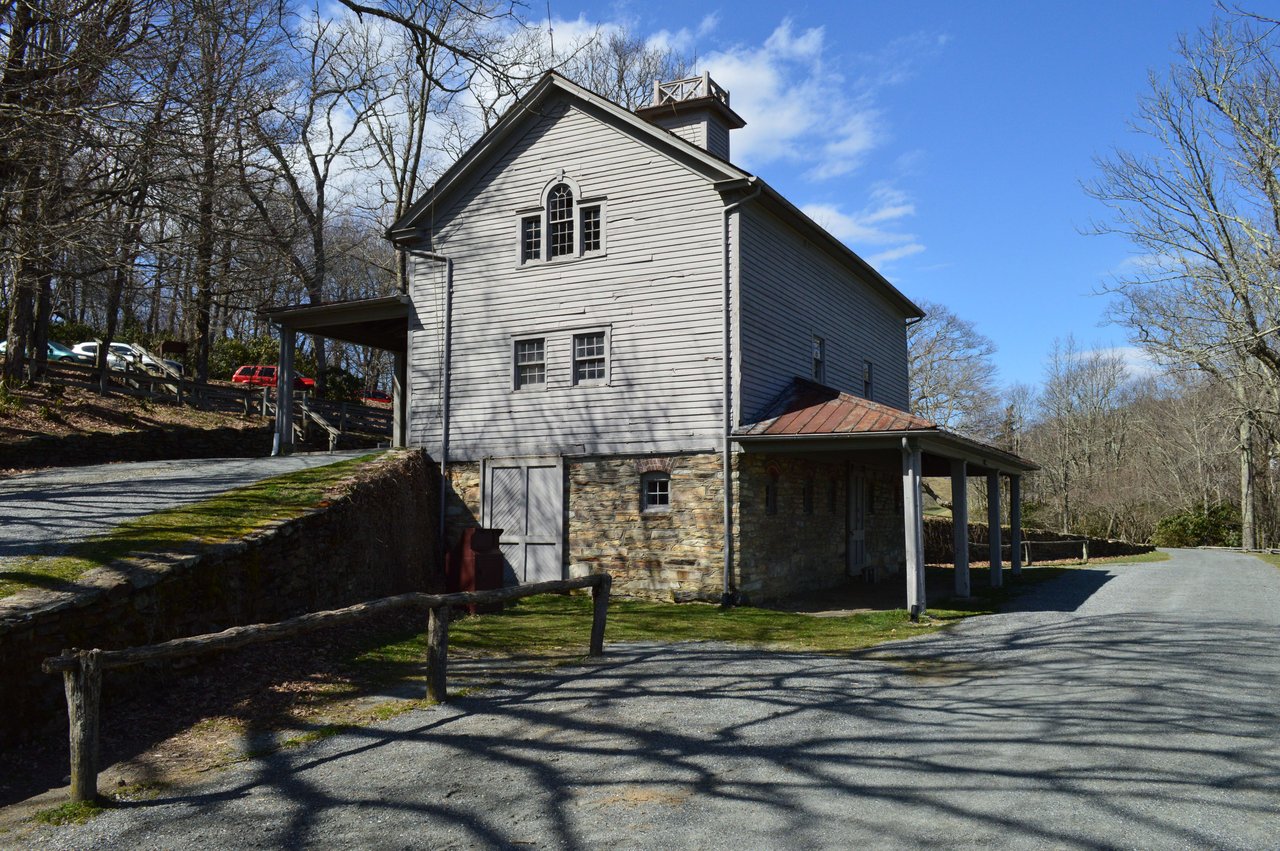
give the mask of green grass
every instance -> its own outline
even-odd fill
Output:
[[[881,643],[937,631],[963,618],[997,612],[1006,601],[1032,585],[1056,577],[1072,567],[1029,567],[1018,580],[1006,573],[1004,588],[975,588],[971,600],[947,601],[929,611],[925,623],[912,623],[904,609],[863,612],[825,617],[754,607],[725,609],[711,604],[689,603],[678,604],[618,599],[610,602],[605,641],[659,641],[711,640],[782,649],[834,653],[854,651]],[[535,657],[585,656],[589,634],[592,604],[588,595],[539,595],[510,602],[501,614],[462,617],[450,623],[449,647],[484,654],[516,654]],[[422,666],[426,650],[425,635],[415,634],[360,653],[352,661],[367,674],[384,681],[406,675]],[[930,585],[950,581],[950,570],[930,568]]]
[[[338,463],[274,477],[196,503],[127,521],[109,532],[73,545],[64,555],[28,557],[0,572],[0,599],[28,588],[72,590],[75,577],[129,555],[178,551],[188,551],[234,540],[271,522],[297,517],[322,503],[324,494],[338,481],[377,456],[376,453]]]
[[[1260,553],[1254,553],[1258,558],[1275,566],[1280,568],[1280,554]]]
[[[102,813],[106,808],[97,802],[68,802],[56,807],[38,812],[31,819],[37,823],[53,825],[82,824]]]

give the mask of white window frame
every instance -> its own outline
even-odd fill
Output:
[[[576,386],[609,386],[611,377],[611,328],[606,326],[592,328],[575,329],[569,334],[570,345],[571,385]],[[599,379],[587,379],[579,380],[577,367],[579,362],[577,351],[577,342],[579,338],[594,335],[599,335],[603,337],[603,343],[604,377]],[[587,360],[594,360],[597,358],[588,358]]]
[[[548,386],[548,348],[546,335],[526,335],[512,338],[510,354],[512,371],[511,378],[513,391],[538,391],[545,390]],[[520,343],[541,343],[542,353],[541,363],[543,380],[539,382],[528,382],[522,383],[520,377],[520,367],[527,364],[521,364],[519,358]]]
[[[541,195],[541,203],[537,206],[521,208],[515,211],[516,250],[515,257],[517,267],[527,267],[538,264],[572,262],[606,255],[608,224],[606,198],[602,196],[584,196],[577,182],[563,173],[544,185]],[[572,252],[554,257],[550,257],[550,226],[548,206],[552,190],[562,184],[568,186],[573,198],[571,217],[574,231]],[[588,251],[584,249],[583,230],[583,216],[585,211],[594,208],[599,210],[599,248]],[[525,222],[532,219],[539,220],[540,237],[539,250],[536,257],[524,257],[524,232]]]

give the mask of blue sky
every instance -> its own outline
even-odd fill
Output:
[[[749,123],[732,138],[734,161],[763,177],[873,263],[910,298],[944,303],[996,342],[1002,382],[1038,383],[1052,341],[1072,333],[1083,346],[1120,347],[1127,344],[1125,329],[1104,324],[1108,297],[1096,294],[1134,251],[1121,239],[1081,233],[1108,212],[1080,188],[1095,175],[1094,156],[1143,143],[1128,127],[1151,70],[1162,72],[1173,62],[1177,36],[1208,24],[1214,12],[1210,0],[1078,0],[1066,2],[731,3],[620,2],[608,5],[552,1],[551,9],[558,42],[589,23],[627,22],[638,35],[696,52],[700,65],[731,92],[733,106]],[[527,12],[532,22],[544,12],[536,2]]]

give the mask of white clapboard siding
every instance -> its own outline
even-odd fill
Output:
[[[794,377],[812,377],[812,340],[815,335],[825,339],[825,384],[861,396],[864,360],[873,362],[873,400],[904,410],[909,406],[905,316],[869,285],[859,280],[850,268],[757,205],[748,204],[741,217],[741,404],[746,423],[756,419]]]
[[[433,249],[454,260],[453,345],[451,378],[450,455],[456,460],[515,455],[710,450],[720,432],[722,398],[721,369],[722,202],[708,179],[658,153],[623,130],[562,101],[554,102],[437,216],[431,240]],[[578,185],[581,198],[603,200],[604,251],[595,257],[518,265],[518,212],[539,205],[543,190],[562,173]],[[443,268],[420,258],[414,264],[412,294],[416,312],[410,356],[412,392],[409,437],[414,444],[436,447],[439,443]],[[607,328],[610,341],[609,386],[572,386],[572,334]],[[513,340],[517,337],[546,338],[546,389],[513,389]]]

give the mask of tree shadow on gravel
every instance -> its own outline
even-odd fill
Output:
[[[578,850],[609,844],[724,847],[890,846],[977,843],[1001,845],[1259,847],[1271,844],[1280,794],[1280,745],[1276,739],[1280,649],[1258,622],[1197,622],[1141,615],[1056,619],[994,636],[963,630],[843,656],[758,651],[703,643],[618,646],[598,665],[524,675],[508,688],[349,733],[310,750],[274,753],[204,790],[161,798],[136,807],[112,844],[159,845],[223,824],[246,832],[217,834],[237,846],[252,840],[282,847],[404,844],[418,847],[547,845]]]

